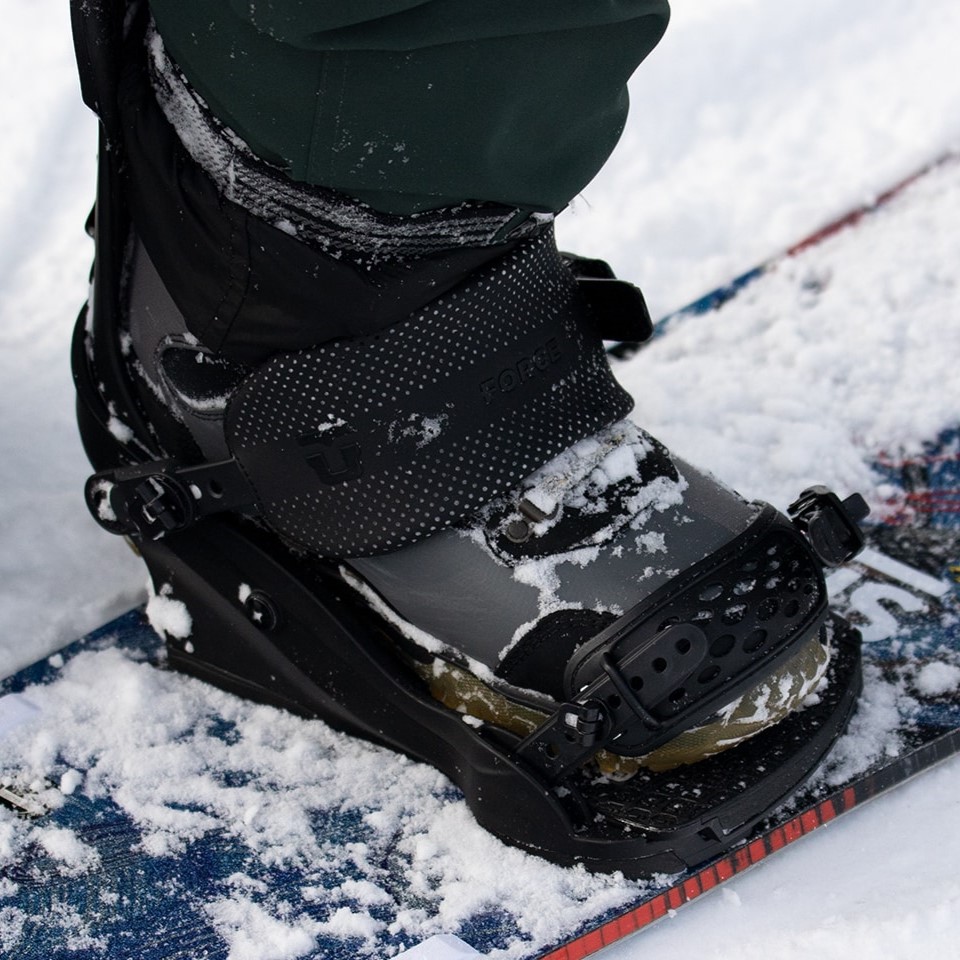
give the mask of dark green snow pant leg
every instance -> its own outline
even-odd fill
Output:
[[[669,17],[668,0],[272,0],[149,0],[160,34],[174,59],[214,112],[245,139],[254,152],[282,168],[295,179],[334,188],[386,212],[404,214],[472,199],[552,212],[563,208],[595,175],[618,142],[628,109],[627,78],[661,38]]]

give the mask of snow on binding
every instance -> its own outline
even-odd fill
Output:
[[[819,717],[833,709],[829,685],[808,698],[807,706],[734,749],[661,774],[647,768],[620,782],[615,769],[595,783],[591,799],[606,821],[667,854],[675,837],[688,838],[688,862],[634,879],[551,863],[497,840],[473,821],[463,792],[431,767],[332,730],[328,725],[220,692],[163,665],[186,666],[203,650],[208,668],[193,671],[244,694],[304,713],[300,694],[311,695],[309,652],[293,641],[275,657],[265,656],[257,632],[281,636],[302,600],[285,596],[286,572],[269,546],[239,538],[232,525],[212,516],[193,529],[214,531],[170,557],[176,537],[144,542],[155,587],[147,610],[163,641],[136,610],[4,683],[0,707],[0,826],[12,855],[0,873],[3,941],[25,959],[105,955],[226,957],[258,936],[282,945],[288,956],[337,958],[395,955],[437,934],[452,935],[486,956],[579,959],[655,921],[843,813],[958,751],[960,737],[960,438],[947,429],[917,453],[872,452],[874,515],[865,529],[866,547],[853,562],[834,568],[825,579],[838,619],[830,621],[836,671],[857,651],[844,640],[852,624],[863,637],[863,697],[847,731],[820,763]],[[384,661],[373,646],[350,694],[347,669],[340,671],[325,717],[342,729],[396,745],[402,733],[362,727],[342,703],[352,695],[385,701],[378,709],[391,710],[392,684],[378,678]],[[340,580],[310,628],[330,638],[372,628],[364,598]],[[468,743],[491,722],[450,710],[432,697],[417,700],[452,743]],[[822,514],[800,503],[797,518],[827,516],[815,537],[826,552],[849,535],[856,504]],[[760,808],[780,751],[789,755],[782,781],[789,796],[741,833],[746,799]],[[496,813],[521,824],[533,778],[497,802]],[[857,216],[846,242],[866,245],[873,219]],[[254,662],[262,680],[239,682],[231,657]],[[211,569],[210,555],[223,583],[192,578],[188,565]],[[812,774],[798,790],[793,779],[798,749]],[[233,633],[219,662],[202,647]],[[751,297],[763,299],[763,277],[750,284]],[[956,166],[940,166],[936,175],[956,180]],[[900,209],[909,210],[910,193],[898,193]],[[491,749],[492,773],[506,766]]]

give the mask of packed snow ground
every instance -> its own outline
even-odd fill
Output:
[[[960,34],[960,7],[948,0],[932,0],[919,8],[892,1],[691,0],[677,4],[668,36],[632,82],[633,112],[621,146],[606,169],[560,221],[561,245],[603,257],[643,285],[655,314],[671,310],[791,242],[936,155],[960,145],[960,78],[954,53]],[[784,502],[809,479],[827,480],[847,490],[872,483],[855,451],[894,447],[947,425],[960,414],[955,373],[960,327],[957,189],[941,189],[862,257],[882,263],[882,282],[835,301],[822,259],[803,262],[822,291],[814,310],[796,310],[799,277],[784,275],[781,301],[748,304],[720,328],[679,330],[620,371],[638,401],[640,424],[749,494]],[[99,534],[79,498],[86,467],[75,433],[67,356],[70,328],[85,289],[91,248],[81,229],[93,191],[95,125],[78,100],[65,6],[48,0],[8,0],[0,61],[3,99],[3,232],[0,238],[0,585],[0,672],[10,673],[142,598],[143,572],[123,544]],[[829,828],[640,937],[608,950],[610,959],[679,956],[793,958],[954,956],[960,940],[957,819],[960,808],[960,766],[955,762]]]

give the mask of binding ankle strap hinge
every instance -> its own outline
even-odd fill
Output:
[[[99,472],[90,477],[85,486],[85,500],[94,519],[109,532],[137,539],[156,540],[163,536],[187,528],[207,515],[228,511],[250,515],[259,513],[256,495],[238,462],[232,459],[189,466],[170,460],[153,461]]]

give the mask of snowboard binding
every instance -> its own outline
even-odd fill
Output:
[[[558,254],[543,221],[525,222],[497,241],[428,263],[386,266],[382,282],[399,272],[417,280],[398,291],[392,310],[377,328],[313,343],[309,323],[284,322],[280,347],[264,349],[262,334],[320,302],[303,303],[273,274],[289,269],[354,294],[359,316],[376,315],[382,297],[358,283],[359,270],[272,227],[223,198],[187,154],[157,107],[142,65],[142,22],[123,33],[114,4],[74,4],[75,29],[85,98],[103,120],[92,303],[81,311],[72,350],[84,449],[96,469],[85,494],[93,517],[108,531],[129,537],[144,557],[156,591],[184,605],[191,630],[187,636],[166,636],[170,664],[228,689],[311,717],[435,765],[460,787],[479,822],[502,839],[560,863],[645,876],[688,868],[730,848],[809,775],[849,720],[860,689],[857,631],[828,612],[822,568],[853,557],[865,505],[856,495],[843,501],[821,487],[805,491],[791,508],[791,519],[762,504],[749,505],[622,420],[632,404],[607,366],[602,339],[640,339],[650,325],[641,294],[601,263]],[[455,603],[445,591],[481,597],[455,637],[444,639],[444,623]],[[541,571],[539,607],[515,571]],[[235,254],[226,279],[196,269]],[[566,597],[600,597],[593,610]],[[217,334],[225,302],[233,319]],[[649,557],[670,552],[655,570]]]

